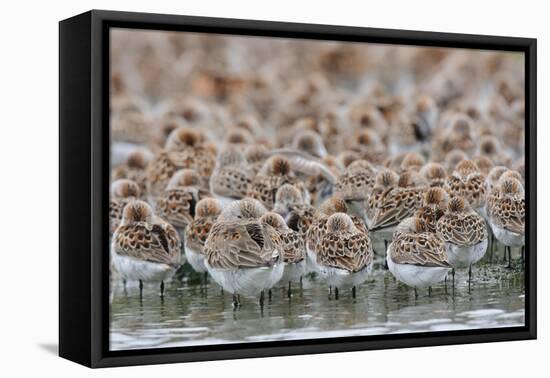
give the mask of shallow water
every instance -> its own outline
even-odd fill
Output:
[[[158,286],[145,286],[141,301],[137,285],[128,283],[126,289],[116,280],[111,311],[111,349],[116,350],[228,343],[402,333],[519,326],[524,325],[524,274],[520,264],[509,270],[502,264],[485,264],[473,268],[472,290],[468,291],[467,272],[457,271],[454,291],[449,280],[446,291],[444,283],[434,287],[430,297],[427,290],[419,290],[417,299],[413,289],[396,282],[391,274],[377,266],[370,279],[358,288],[356,298],[352,298],[351,291],[340,291],[338,299],[328,297],[328,288],[320,280],[313,277],[304,278],[302,290],[297,283],[289,300],[285,287],[274,288],[271,300],[266,299],[263,309],[256,298],[241,298],[241,307],[234,310],[230,293],[222,294],[219,286],[210,279],[205,287],[202,283],[202,276],[186,274],[167,283],[165,297],[160,299]]]

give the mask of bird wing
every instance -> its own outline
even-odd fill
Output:
[[[225,167],[225,168],[218,170],[212,175],[210,185],[211,183],[211,189],[215,194],[226,197],[237,198],[243,198],[246,194],[251,181],[249,176],[246,171],[233,167]]]
[[[309,176],[321,174],[330,184],[334,184],[338,178],[334,174],[323,162],[307,153],[295,149],[287,148],[283,149],[276,149],[270,152],[268,156],[282,155],[288,158],[291,164],[292,170],[296,172]]]
[[[209,265],[216,268],[226,269],[247,268],[253,268],[271,265],[273,256],[269,255],[274,253],[273,242],[267,237],[260,224],[256,221],[248,221],[236,224],[229,224],[226,222],[216,223],[213,227],[205,243],[205,252],[207,259]]]
[[[118,227],[120,223],[122,216],[125,203],[124,201],[117,199],[110,199],[109,204],[109,216],[110,234],[113,234]]]
[[[214,223],[210,216],[205,218],[199,218],[188,224],[185,233],[186,245],[190,248],[203,254],[204,245],[212,227]]]
[[[477,208],[483,205],[485,201],[486,195],[486,188],[485,179],[481,173],[475,173],[468,176],[467,184],[467,198],[473,208]]]
[[[304,240],[299,233],[293,230],[283,230],[280,234],[284,252],[284,262],[296,263],[302,261],[305,257],[305,253]]]
[[[196,198],[191,191],[184,188],[178,188],[172,189],[166,191],[157,198],[155,208],[157,215],[174,225],[174,226],[183,228],[193,220],[196,202]]]
[[[312,207],[308,205],[302,205],[300,206],[296,206],[290,211],[285,220],[289,228],[297,232],[305,239],[306,234],[313,222],[316,210]]]
[[[247,192],[248,197],[256,199],[269,209],[273,206],[274,189],[271,183],[270,177],[260,174],[258,174],[251,183]]]
[[[147,179],[147,190],[151,195],[155,195],[163,190],[170,179],[177,169],[173,163],[168,156],[167,152],[161,152],[158,156],[149,163],[146,169]]]
[[[394,263],[417,265],[429,267],[450,267],[447,257],[445,245],[444,241],[434,234],[430,233],[410,234],[412,233],[401,233],[396,235],[391,244],[391,258]]]
[[[167,223],[163,224],[146,225],[141,222],[136,224],[119,226],[113,237],[115,249],[115,253],[124,256],[132,257],[150,262],[166,264],[175,267],[179,266],[180,260],[180,239],[175,229]]]
[[[403,189],[396,189],[389,192],[386,196],[382,198],[382,202],[376,212],[371,225],[371,230],[375,230],[381,228],[388,227],[396,225],[404,219],[412,216],[417,209],[422,205],[422,190],[415,188],[405,188]]]
[[[353,234],[349,232],[342,232],[340,233],[329,233],[324,235],[319,242],[317,249],[317,259],[321,264],[332,267],[345,270],[349,272],[357,272],[365,268],[372,261],[373,255],[372,248],[369,237],[362,233]]]
[[[494,223],[512,232],[520,234],[524,234],[525,230],[525,198],[517,196],[511,197],[507,197],[503,196],[493,204],[491,211],[491,218]]]
[[[436,227],[437,233],[444,241],[463,246],[468,246],[475,245],[484,240],[488,240],[487,227],[484,219],[475,213],[470,213],[472,214],[458,215],[448,214],[442,217],[438,222]]]
[[[347,172],[340,176],[337,180],[334,186],[334,193],[345,200],[365,200],[371,191],[374,184],[374,177],[365,173],[351,173]]]

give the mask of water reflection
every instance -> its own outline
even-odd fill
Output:
[[[241,308],[233,310],[231,294],[221,294],[221,289],[211,279],[205,286],[200,279],[175,279],[167,285],[166,295],[161,300],[157,286],[146,286],[141,301],[137,286],[116,284],[111,309],[111,350],[244,342],[365,335],[518,326],[524,325],[524,275],[522,271],[511,271],[499,265],[485,265],[474,269],[474,282],[469,293],[466,274],[458,272],[454,291],[451,284],[434,287],[431,297],[427,291],[419,291],[419,297],[415,298],[413,290],[395,281],[390,273],[378,270],[369,281],[358,288],[356,300],[352,298],[351,292],[342,291],[338,300],[329,299],[327,287],[314,277],[304,278],[303,289],[295,288],[291,299],[287,298],[285,287],[273,289],[273,298],[261,307],[255,298],[243,298]]]

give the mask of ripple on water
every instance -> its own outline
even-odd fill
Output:
[[[499,268],[482,268],[483,280],[474,281],[470,294],[460,271],[454,291],[449,287],[447,292],[443,285],[434,287],[431,297],[426,291],[420,291],[416,299],[413,290],[395,281],[389,272],[375,271],[372,279],[358,288],[355,300],[349,291],[341,290],[338,300],[328,297],[327,287],[321,282],[309,277],[304,280],[303,290],[294,289],[292,297],[288,300],[285,287],[274,288],[271,302],[267,300],[262,309],[255,298],[243,298],[240,309],[233,309],[231,294],[221,294],[220,287],[211,281],[205,287],[191,282],[201,282],[190,280],[185,282],[174,280],[167,284],[165,299],[159,298],[157,285],[146,286],[141,302],[137,285],[128,285],[126,292],[118,283],[114,288],[114,297],[111,309],[111,324],[110,345],[113,350],[248,342],[355,336],[500,327],[523,326],[525,301],[523,279]],[[493,275],[505,272],[504,278],[497,280]]]
[[[457,314],[457,316],[464,316],[472,318],[486,317],[490,317],[502,314],[504,311],[500,309],[478,309],[480,310],[468,311]]]

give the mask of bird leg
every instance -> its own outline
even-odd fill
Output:
[[[512,266],[511,249],[511,246],[507,246],[508,254],[508,268],[510,268],[511,270]]]
[[[339,298],[339,292],[337,287],[335,287],[335,299],[338,300]]]
[[[432,295],[432,288],[430,285],[428,288],[428,296],[431,297]]]
[[[418,299],[418,292],[416,287],[415,286],[414,291],[415,299]]]
[[[468,289],[470,293],[471,290],[471,286],[472,270],[472,266],[470,263],[468,274]]]
[[[270,304],[272,300],[272,292],[271,287],[268,291],[268,297]]]
[[[235,309],[239,307],[240,307],[240,296],[237,294],[233,294],[233,306]]]
[[[331,300],[332,298],[332,286],[329,286],[329,290],[328,299]]]
[[[496,241],[495,237],[493,233],[491,233],[491,243],[490,256],[490,260],[491,264],[493,262],[493,258],[495,249]]]
[[[388,270],[387,257],[388,241],[386,240],[384,240],[384,270]]]
[[[356,297],[356,288],[354,285],[352,288],[352,298],[355,299]]]
[[[263,289],[260,294],[260,296],[259,303],[262,308],[264,304],[264,302],[265,294]]]
[[[165,289],[164,281],[161,281],[160,288],[160,295],[162,299],[164,296],[164,287]]]
[[[452,268],[452,286],[454,289],[455,285],[455,270],[456,269]]]
[[[143,288],[143,284],[142,280],[139,280],[139,286],[140,300],[142,297]]]
[[[291,281],[289,281],[288,284],[287,297],[290,298],[291,298],[291,292],[292,294],[291,287]]]

